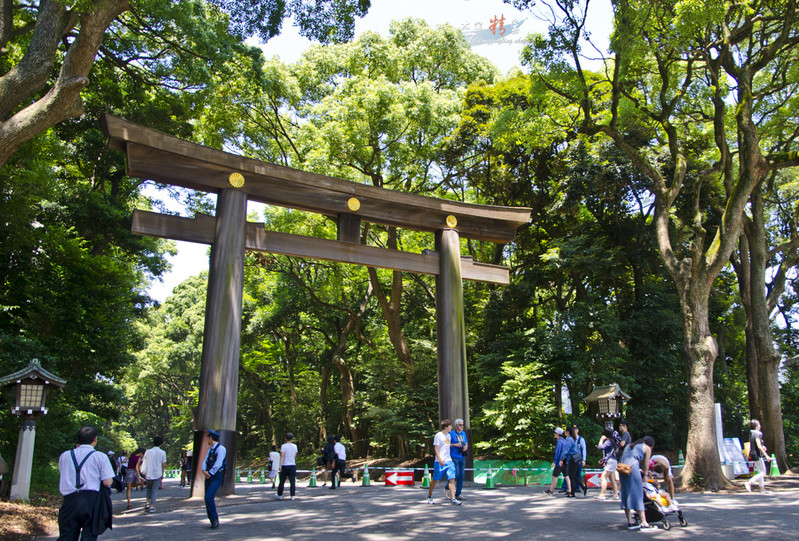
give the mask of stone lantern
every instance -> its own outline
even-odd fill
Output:
[[[17,372],[0,378],[0,388],[15,386],[16,390],[16,402],[10,413],[22,417],[21,426],[17,449],[10,495],[10,500],[29,500],[30,482],[35,435],[36,418],[46,415],[48,410],[45,406],[46,395],[49,388],[60,389],[65,385],[66,381],[43,369],[37,359],[33,359],[27,367]]]
[[[594,387],[593,391],[583,400],[588,404],[593,403],[597,403],[598,409],[597,417],[604,420],[606,428],[613,429],[613,420],[622,416],[621,410],[623,403],[631,397],[621,390],[618,384],[614,383],[608,386]]]

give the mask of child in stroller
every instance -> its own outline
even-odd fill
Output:
[[[649,523],[662,522],[664,529],[668,530],[672,527],[668,517],[677,515],[680,525],[685,527],[688,523],[682,512],[677,505],[676,501],[672,500],[667,492],[659,488],[658,483],[650,474],[650,478],[643,483],[644,499],[644,508],[646,519]]]

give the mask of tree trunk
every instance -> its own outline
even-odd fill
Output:
[[[401,313],[401,303],[403,288],[402,271],[393,271],[392,278],[391,297],[387,296],[383,290],[375,268],[369,267],[368,271],[370,282],[380,305],[385,320],[388,328],[389,337],[398,359],[403,368],[407,384],[412,388],[413,359],[402,330]],[[397,229],[392,226],[389,230],[387,246],[388,249],[397,250]]]
[[[744,229],[749,241],[749,250],[751,263],[750,286],[751,306],[746,315],[751,318],[752,335],[754,339],[757,364],[755,372],[756,376],[757,402],[760,412],[752,411],[753,418],[760,419],[766,445],[776,457],[781,471],[788,470],[787,454],[785,446],[778,374],[780,358],[775,349],[771,331],[765,279],[768,262],[768,252],[765,229],[763,195],[760,189],[754,191],[751,197],[752,220]]]
[[[356,454],[360,456],[366,456],[367,446],[359,428],[354,420],[354,377],[344,357],[347,347],[347,339],[360,323],[365,312],[373,291],[370,281],[357,313],[350,313],[349,320],[337,338],[337,343],[332,356],[332,364],[339,370],[342,393],[342,399],[345,409],[345,418]]]
[[[688,434],[685,463],[681,476],[682,484],[699,485],[713,491],[730,486],[721,469],[716,433],[713,375],[715,361],[718,351],[716,342],[709,330],[709,297],[701,286],[694,282],[688,282],[681,292],[680,299],[683,315],[684,344],[686,353],[686,376],[689,391]]]
[[[749,240],[746,233],[747,225],[740,237],[738,251],[738,259],[731,258],[736,275],[743,307],[746,314],[745,337],[745,349],[747,386],[750,417],[761,419],[759,396],[757,359],[754,336],[751,292],[752,283],[750,278],[752,273]]]
[[[320,430],[319,434],[320,442],[325,442],[327,437],[326,428],[326,424],[327,420],[326,415],[327,395],[327,391],[330,374],[327,364],[322,369],[320,389]]]
[[[354,380],[353,375],[348,365],[342,356],[337,353],[333,357],[333,364],[339,370],[342,393],[342,400],[345,406],[345,417],[346,423],[349,428],[352,442],[357,454],[360,456],[365,456],[364,442],[360,431],[355,422],[354,417],[353,405],[354,397]]]

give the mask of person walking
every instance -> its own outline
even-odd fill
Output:
[[[620,474],[621,501],[620,508],[624,510],[627,521],[628,530],[654,530],[657,526],[651,525],[647,522],[644,510],[643,489],[643,477],[647,477],[652,450],[654,446],[654,439],[648,435],[641,439],[631,443],[624,448],[620,463],[630,466],[630,472],[626,474],[619,470]],[[635,511],[638,516],[639,523],[631,522],[631,511]],[[643,474],[640,468],[643,463]]]
[[[277,499],[282,500],[283,496],[285,481],[288,479],[290,483],[290,494],[291,500],[295,500],[296,484],[296,457],[298,450],[296,444],[292,443],[293,438],[293,434],[289,432],[285,437],[285,443],[281,446],[280,455],[279,482],[277,493]]]
[[[581,489],[585,498],[587,494],[587,485],[582,482],[581,477],[583,467],[585,467],[587,455],[587,445],[584,438],[579,435],[579,428],[576,424],[571,427],[574,442],[570,456],[569,472],[570,480],[570,497],[575,497],[575,489]]]
[[[98,432],[95,427],[87,426],[79,430],[77,436],[77,447],[62,453],[58,459],[59,481],[59,490],[64,497],[58,516],[59,540],[72,540],[93,541],[111,524],[110,491],[107,487],[111,486],[113,478],[113,469],[107,455],[95,450]],[[107,488],[101,492],[101,486]]]
[[[564,494],[566,497],[570,497],[571,491],[571,482],[569,473],[570,469],[570,459],[574,444],[574,440],[571,429],[572,428],[568,427],[564,431],[563,436],[564,440],[563,451],[560,457],[559,465],[561,468],[564,479],[560,492]]]
[[[280,460],[280,454],[281,453],[277,452],[276,445],[271,445],[271,451],[269,455],[269,461],[270,467],[269,478],[271,481],[273,490],[276,486],[276,480],[278,476],[279,472]]]
[[[556,445],[552,464],[553,468],[551,486],[543,492],[553,496],[557,483],[558,477],[563,473],[562,458],[566,443],[563,428],[557,426],[554,430]],[[564,473],[564,487],[568,482],[568,475]]]
[[[334,438],[335,443],[334,448],[335,457],[334,462],[334,467],[332,471],[331,481],[332,483],[330,488],[335,489],[340,483],[341,479],[348,478],[353,478],[353,474],[346,474],[346,448],[341,442],[341,436],[337,434]],[[338,472],[338,480],[337,482],[336,475]]]
[[[765,489],[765,482],[766,470],[764,458],[768,456],[766,447],[763,443],[762,438],[761,426],[758,420],[752,419],[750,422],[750,436],[749,461],[754,462],[754,468],[759,472],[743,484],[748,492],[752,492],[752,486],[755,482],[759,482],[761,494],[768,495],[773,493]]]
[[[455,498],[455,480],[456,474],[455,467],[450,454],[450,442],[449,433],[452,427],[449,419],[445,419],[440,422],[440,430],[434,438],[434,451],[435,455],[434,470],[428,493],[427,503],[433,504],[434,502],[432,495],[438,480],[447,479],[450,501],[454,505],[462,505],[461,501]]]
[[[454,421],[453,429],[449,432],[450,444],[450,454],[456,470],[456,479],[455,498],[460,501],[464,500],[461,494],[465,477],[465,458],[469,444],[466,433],[464,430],[464,420],[459,418]]]
[[[123,450],[120,455],[117,459],[117,467],[116,472],[118,478],[123,485],[125,484],[125,476],[127,468],[128,462],[128,455],[127,451]]]
[[[156,512],[155,506],[161,482],[166,465],[166,453],[160,448],[164,440],[162,436],[156,436],[153,441],[153,447],[147,450],[138,465],[139,471],[146,479],[146,497],[145,512]]]
[[[202,463],[201,469],[205,479],[205,492],[204,499],[208,518],[211,524],[211,529],[217,529],[219,526],[219,518],[215,503],[215,496],[218,490],[222,485],[226,468],[226,447],[219,443],[220,434],[211,428],[208,432],[207,441],[209,448]]]
[[[327,436],[327,441],[322,450],[325,473],[323,486],[325,486],[329,480],[331,484],[331,488],[335,488],[335,482],[333,476],[333,471],[335,467],[336,456],[335,447],[335,439],[334,435]]]
[[[630,444],[632,440],[629,430],[628,422],[625,420],[620,420],[618,428],[618,432],[620,436],[620,441],[619,450],[617,454],[617,458],[619,458],[623,452],[626,446]]]
[[[139,471],[138,464],[142,457],[145,451],[143,448],[138,448],[132,453],[128,459],[124,480],[126,485],[127,508],[129,511],[132,507],[130,498],[132,489],[134,486],[138,486],[141,482],[141,478]]]
[[[617,458],[618,444],[620,437],[617,432],[609,428],[605,428],[597,446],[603,453],[603,470],[601,475],[600,492],[596,499],[602,500],[606,498],[606,492],[609,480],[611,485],[613,493],[613,499],[619,499],[619,491],[616,476],[616,471],[618,462]]]
[[[188,459],[186,451],[182,451],[179,461],[179,469],[181,473],[180,482],[180,487],[185,487],[187,484],[187,471]]]

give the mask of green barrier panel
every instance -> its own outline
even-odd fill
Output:
[[[489,464],[493,470],[493,482],[508,486],[525,485],[525,475],[527,485],[547,485],[551,482],[552,466],[550,462],[539,460],[519,460],[515,461],[499,460],[480,461],[476,460],[474,464],[474,481],[478,484],[485,485]],[[517,469],[515,479],[513,473],[513,468]]]

